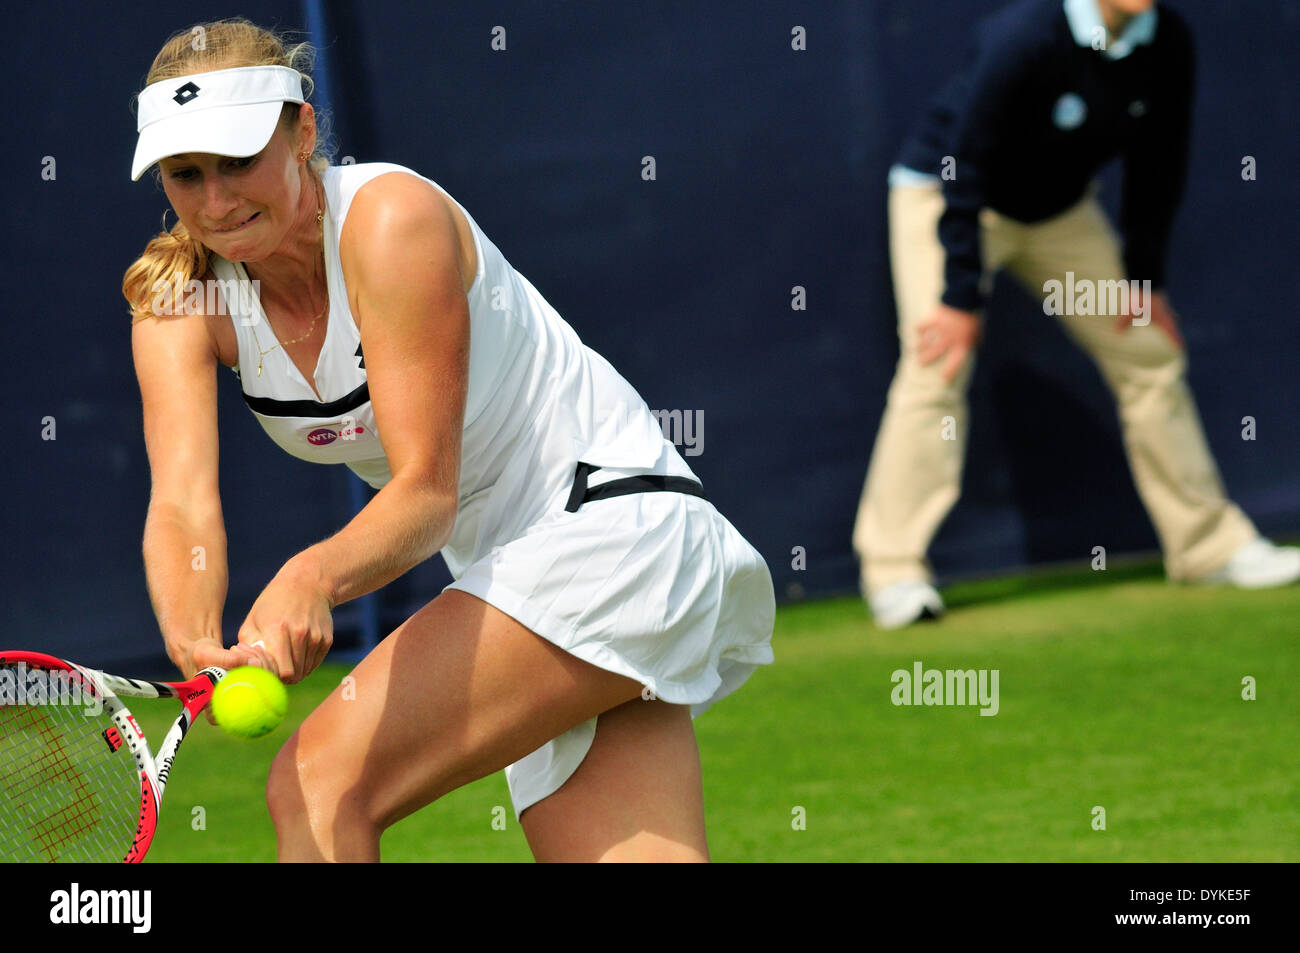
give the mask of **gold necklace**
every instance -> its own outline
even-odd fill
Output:
[[[301,342],[312,334],[318,321],[329,310],[328,280],[326,286],[326,301],[325,308],[314,318],[308,331],[299,337],[287,342],[277,342],[263,351],[260,347],[260,340],[257,335],[255,325],[252,327],[255,339],[255,345],[259,350],[259,362],[257,368],[257,376],[261,376],[263,369],[263,356],[278,347],[286,347]],[[321,195],[321,204],[318,208],[317,219],[322,239],[322,252],[324,252],[323,231],[323,195]]]
[[[310,336],[321,316],[325,314],[329,307],[328,298],[328,294],[325,308],[314,318],[310,328],[306,333],[288,342],[277,342],[270,347],[264,350],[260,350],[260,341],[257,336],[254,328],[255,344],[259,349],[259,362],[257,368],[257,376],[261,376],[263,368],[263,364],[262,359],[265,354],[270,352],[279,347],[292,345],[300,342]]]

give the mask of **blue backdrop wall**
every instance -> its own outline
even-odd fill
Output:
[[[2,43],[9,140],[0,157],[7,215],[0,266],[9,298],[8,445],[17,456],[5,470],[4,643],[65,653],[92,664],[160,666],[160,642],[145,588],[139,542],[150,488],[120,275],[159,224],[167,200],[151,180],[128,181],[135,134],[132,100],[160,43],[173,31],[205,19],[242,14],[263,25],[314,30],[341,161],[398,161],[436,180],[466,207],[512,262],[656,409],[683,411],[704,423],[690,461],[719,507],[766,556],[782,599],[855,590],[856,569],[848,535],[897,350],[886,244],[884,172],[927,99],[961,61],[970,26],[995,0],[646,3],[263,3],[17,7]],[[1293,221],[1298,196],[1296,55],[1300,10],[1291,0],[1174,0],[1196,29],[1199,75],[1191,185],[1172,243],[1171,295],[1185,322],[1193,387],[1229,491],[1268,533],[1300,531],[1300,418],[1295,380],[1300,351]],[[1019,290],[999,284],[972,389],[973,421],[963,500],[936,539],[933,560],[944,578],[1049,561],[1085,559],[1096,544],[1113,553],[1154,549],[1155,535],[1131,485],[1109,397],[1091,365]],[[225,625],[231,639],[254,598],[287,557],[345,524],[360,494],[344,468],[313,467],[278,452],[242,405],[233,375],[221,375],[222,484],[231,569]],[[449,577],[437,556],[371,600],[380,633],[437,592]],[[339,608],[339,641],[353,645],[363,612]],[[1259,178],[1243,182],[1240,162],[1255,156]],[[1257,419],[1256,440],[1241,439],[1243,416]],[[807,310],[791,309],[793,287],[806,289]],[[792,50],[793,27],[806,29],[807,50]],[[1105,175],[1107,201],[1117,198],[1115,169]],[[805,548],[806,569],[792,568],[793,548]],[[656,178],[642,179],[644,157],[655,158]],[[499,25],[506,49],[491,48]]]

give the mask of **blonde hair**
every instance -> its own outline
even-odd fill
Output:
[[[242,66],[278,65],[290,67],[302,74],[304,97],[310,99],[313,88],[311,75],[316,52],[308,42],[290,42],[290,34],[268,31],[241,17],[199,24],[176,33],[166,41],[155,58],[144,85],[189,74]],[[210,250],[192,236],[179,220],[170,230],[166,230],[164,213],[163,229],[149,241],[140,257],[125,271],[121,290],[129,305],[133,324],[144,318],[162,313],[185,313],[181,302],[170,299],[192,279],[202,278],[208,269]],[[330,164],[328,117],[317,114],[317,142],[308,164],[319,176]],[[302,106],[285,102],[281,120],[289,129],[296,125]],[[161,176],[156,165],[152,171],[156,182]]]

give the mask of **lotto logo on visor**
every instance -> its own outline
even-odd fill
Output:
[[[302,77],[296,70],[281,65],[231,68],[166,79],[152,84],[140,93],[137,128],[139,135],[132,168],[132,180],[136,180],[154,163],[170,155],[206,153],[236,157],[251,156],[262,150],[271,138],[285,102],[304,104]]]
[[[183,105],[195,98],[201,89],[192,82],[188,82],[178,88],[176,94],[173,98],[177,103]]]

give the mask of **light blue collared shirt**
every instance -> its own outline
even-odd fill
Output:
[[[1078,45],[1092,48],[1097,37],[1109,37],[1097,0],[1064,0],[1064,11],[1072,33]],[[1157,11],[1154,7],[1131,18],[1120,35],[1107,43],[1101,51],[1108,59],[1119,60],[1130,54],[1137,46],[1153,43],[1157,25]]]
[[[893,187],[902,187],[931,186],[942,181],[938,175],[923,173],[899,164],[895,164],[890,167],[888,175],[888,186]]]

